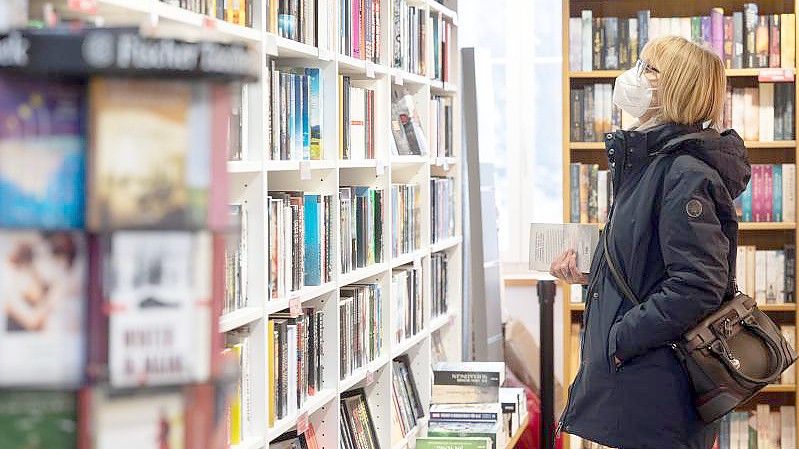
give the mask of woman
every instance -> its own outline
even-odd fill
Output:
[[[616,80],[613,103],[640,120],[634,129],[606,134],[605,141],[613,184],[614,204],[607,227],[608,249],[616,265],[642,303],[638,308],[623,297],[610,272],[601,243],[595,251],[589,276],[577,272],[574,252],[569,250],[552,263],[551,273],[566,282],[588,284],[580,367],[559,425],[567,432],[604,445],[624,449],[709,449],[713,444],[718,425],[703,425],[694,407],[688,379],[669,345],[720,305],[724,296],[734,292],[734,260],[737,242],[737,219],[733,201],[745,188],[751,172],[743,142],[735,131],[717,132],[723,109],[726,79],[722,62],[712,51],[679,37],[666,37],[650,41],[642,51],[640,61]]]

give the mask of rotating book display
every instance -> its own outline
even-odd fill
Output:
[[[730,1],[702,2],[601,2],[589,0],[566,1],[563,21],[564,125],[563,160],[564,222],[595,223],[602,228],[613,200],[602,134],[635,122],[611,104],[614,78],[635,63],[646,40],[659,36],[674,34],[712,48],[722,57],[726,67],[728,86],[723,126],[735,129],[744,140],[753,166],[753,178],[745,193],[736,201],[740,219],[738,269],[741,289],[754,294],[763,310],[771,315],[791,341],[796,339],[797,312],[795,298],[796,193],[795,165],[797,160],[796,127],[796,48],[795,1],[751,3]],[[796,370],[792,370],[722,422],[719,449],[748,445],[752,437],[778,448],[796,448]],[[585,309],[582,287],[564,287],[564,381],[571,384],[580,366],[581,326]],[[582,439],[567,434],[564,448],[584,448]],[[562,404],[567,401],[565,390]]]

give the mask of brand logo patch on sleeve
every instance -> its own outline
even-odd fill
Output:
[[[691,199],[686,203],[685,210],[689,217],[693,218],[697,218],[702,214],[703,208],[702,204],[699,200],[695,199]]]

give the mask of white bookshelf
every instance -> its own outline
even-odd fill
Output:
[[[266,0],[254,4],[253,28],[245,28],[175,7],[156,0],[97,0],[89,2],[97,11],[70,9],[68,0],[53,1],[61,16],[91,18],[101,25],[140,25],[143,32],[192,39],[197,38],[244,42],[257,47],[266,70],[269,59],[277,59],[279,65],[321,68],[323,88],[323,161],[269,161],[264,137],[266,126],[265,81],[249,85],[248,90],[244,143],[249,159],[228,162],[231,202],[246,202],[248,236],[247,275],[250,306],[224,315],[219,320],[220,332],[248,330],[250,337],[250,376],[252,384],[253,423],[260,423],[234,449],[259,449],[306,418],[314,425],[321,448],[337,448],[339,436],[339,400],[341,393],[358,387],[365,390],[381,449],[401,449],[413,446],[415,435],[424,435],[426,419],[401,441],[391,441],[391,359],[407,353],[425,412],[430,405],[432,337],[437,332],[451,361],[461,359],[462,258],[461,183],[460,102],[458,84],[460,64],[457,43],[457,11],[432,0],[413,0],[414,5],[445,16],[453,23],[449,54],[452,80],[446,83],[391,67],[393,36],[391,17],[393,1],[383,0],[381,30],[384,49],[380,65],[338,54],[338,0],[319,0],[320,9],[327,5],[327,22],[334,23],[326,47],[318,48],[289,40],[266,31]],[[268,224],[265,203],[268,190],[298,190],[332,195],[335,207],[332,226],[334,266],[334,280],[320,286],[304,288],[278,300],[268,301],[267,246]],[[266,324],[268,315],[286,309],[294,301],[323,310],[325,318],[324,388],[308,399],[298,413],[268,426]],[[381,282],[385,313],[382,355],[344,380],[339,380],[339,339],[338,300],[340,288],[356,282]],[[338,187],[348,185],[367,185],[384,190],[383,262],[341,275],[338,262]],[[391,88],[402,85],[412,94],[427,138],[430,95],[453,97],[453,145],[455,157],[401,156],[391,155],[392,137],[390,128]],[[370,82],[376,93],[376,160],[338,160],[339,127],[337,78],[340,73]],[[389,333],[393,315],[390,281],[393,268],[410,263],[423,269],[425,329],[398,344]],[[391,257],[390,196],[392,183],[419,183],[422,193],[422,247],[412,253]],[[430,240],[430,178],[435,175],[455,178],[456,236],[432,244]],[[450,296],[448,313],[439,317],[431,317],[430,254],[441,251],[449,253]]]

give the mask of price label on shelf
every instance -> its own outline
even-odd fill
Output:
[[[402,75],[398,70],[394,75],[394,84],[401,86],[404,85],[404,79]]]
[[[415,270],[421,270],[421,266],[422,260],[421,262],[421,257],[416,257],[413,262],[413,266]]]
[[[303,314],[300,300],[298,298],[294,298],[294,299],[289,300],[289,312],[293,317],[297,317]]]
[[[267,33],[264,43],[266,53],[271,56],[278,56],[278,50],[277,39],[276,35],[271,33]]]
[[[97,14],[97,0],[68,0],[67,4],[68,8],[74,11],[86,14]]]
[[[369,78],[375,78],[375,64],[371,61],[367,61],[365,62],[366,76]]]
[[[297,419],[296,430],[297,434],[300,435],[304,434],[309,428],[309,419],[307,411],[301,414]]]
[[[333,52],[328,49],[321,48],[317,51],[319,51],[319,58],[323,61],[330,61],[332,58],[332,53]]]
[[[310,160],[303,160],[299,162],[300,174],[300,180],[306,181],[311,179],[311,164]]]
[[[159,14],[155,11],[151,11],[149,15],[149,26],[154,27],[152,28],[157,28],[159,24],[160,18]]]
[[[449,171],[450,166],[447,158],[441,158],[443,159],[442,164],[443,170],[445,171]]]
[[[370,370],[368,370],[366,374],[365,382],[365,386],[370,386],[373,382],[374,384],[374,371]]]
[[[202,22],[202,27],[206,29],[213,30],[217,28],[217,24],[216,19],[206,16],[204,16]]]
[[[383,160],[381,159],[376,159],[376,176],[380,176],[384,175],[385,171],[385,164]]]

